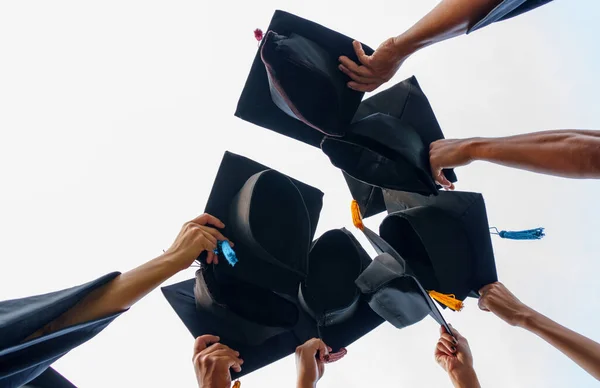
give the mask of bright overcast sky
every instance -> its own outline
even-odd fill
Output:
[[[271,0],[228,2],[129,0],[92,1],[1,1],[0,6],[0,237],[1,245],[0,300],[43,293],[83,283],[115,270],[126,271],[156,256],[170,245],[182,223],[202,212],[224,150],[247,156],[321,189],[326,195],[317,235],[335,227],[352,227],[348,209],[350,198],[341,174],[320,151],[237,119],[232,115],[258,45],[251,32],[258,27],[265,29],[275,9],[282,9],[318,22],[376,47],[381,41],[408,28],[438,2],[432,0],[302,1]],[[446,137],[499,136],[555,128],[600,129],[600,56],[598,48],[600,3],[596,0],[559,0],[529,14],[424,50],[406,63],[391,84],[415,74],[431,102]],[[459,189],[483,192],[491,225],[507,230],[546,226],[547,238],[536,242],[493,240],[499,277],[523,301],[570,328],[599,341],[597,304],[600,287],[598,182],[568,180],[531,174],[481,163],[458,169]],[[193,339],[157,289],[95,338],[59,360],[54,367],[81,388],[128,387],[196,387],[191,361]],[[475,300],[470,299],[461,313],[444,312],[446,318],[470,340],[480,380],[485,387],[592,387],[595,381],[540,339],[478,310]],[[447,377],[432,359],[439,328],[430,318],[401,331],[385,324],[349,347],[347,358],[328,367],[319,387],[449,387]],[[289,357],[243,378],[242,387],[292,387],[295,381],[294,359]],[[194,276],[192,268],[167,281],[168,285]],[[382,216],[366,220],[375,229]]]

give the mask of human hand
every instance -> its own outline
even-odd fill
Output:
[[[218,264],[218,256],[213,252],[216,247],[218,241],[229,240],[213,227],[222,228],[225,226],[220,220],[213,216],[208,214],[203,214],[190,222],[185,223],[171,247],[164,253],[175,257],[182,269],[188,268],[199,256],[203,251],[207,251],[207,264]]]
[[[515,326],[523,326],[527,318],[532,312],[530,308],[524,304],[500,282],[495,282],[484,287],[479,291],[480,297],[478,302],[480,309],[493,313],[509,324]]]
[[[371,56],[366,55],[360,43],[356,41],[353,42],[354,49],[361,65],[359,65],[346,56],[339,57],[340,64],[339,69],[351,78],[352,81],[348,83],[348,87],[354,90],[365,92],[369,92],[373,91],[393,77],[408,56],[403,56],[399,50],[397,37],[386,39]]]
[[[193,362],[199,388],[230,388],[231,384],[231,379],[230,368],[236,372],[240,372],[243,360],[239,358],[239,352],[233,350],[225,345],[218,343],[220,337],[209,335],[204,335],[197,338],[194,345]]]
[[[449,375],[455,387],[478,387],[479,385],[473,366],[473,359],[467,339],[460,334],[457,330],[451,327],[453,336],[448,333],[443,325],[440,329],[441,336],[437,343],[434,355],[436,361]]]
[[[324,364],[329,354],[332,349],[325,345],[324,341],[314,338],[309,340],[302,345],[296,348],[296,363],[298,376],[297,385],[298,388],[313,388],[324,373]],[[319,353],[317,358],[317,352]]]
[[[469,164],[474,160],[470,152],[471,139],[440,139],[430,144],[430,149],[429,153],[432,176],[437,183],[447,189],[454,190],[454,185],[445,176],[442,170],[446,168],[453,168],[463,166]]]

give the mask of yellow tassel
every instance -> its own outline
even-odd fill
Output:
[[[444,294],[431,290],[433,291],[428,291],[429,295],[435,300],[455,311],[461,311],[463,307],[463,302],[457,299],[454,294]]]
[[[360,209],[358,204],[356,200],[353,200],[351,204],[352,219],[355,227],[361,230],[363,230],[364,226],[360,212]]]
[[[241,387],[241,383],[238,379],[234,384],[232,388],[239,388]]]

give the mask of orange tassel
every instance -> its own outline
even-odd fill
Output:
[[[352,219],[355,227],[361,230],[363,230],[364,226],[361,215],[359,206],[356,200],[353,200],[351,204]]]
[[[457,299],[454,294],[444,294],[431,290],[433,291],[428,291],[429,295],[435,300],[455,311],[461,311],[463,307],[463,302]]]
[[[233,388],[240,388],[241,386],[241,382],[238,380],[237,380],[232,387]]]

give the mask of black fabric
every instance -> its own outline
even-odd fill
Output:
[[[237,378],[252,372],[293,353],[297,347],[312,338],[320,336],[335,351],[347,346],[360,338],[382,323],[383,319],[372,310],[362,295],[349,311],[334,310],[334,316],[344,318],[326,321],[319,331],[317,321],[304,311],[298,298],[299,291],[292,297],[281,295],[266,295],[267,289],[259,290],[254,286],[240,284],[240,280],[232,278],[224,279],[216,278],[208,281],[217,283],[211,285],[211,290],[217,291],[207,297],[194,290],[197,285],[197,280],[193,279],[162,288],[164,296],[187,328],[194,337],[206,334],[219,335],[223,343],[238,351],[244,360],[241,373],[232,372],[232,377]],[[355,263],[358,255],[360,269],[339,268],[331,276],[335,276],[337,272],[360,273],[361,269],[367,268],[371,260],[351,233],[344,229],[327,232],[312,245],[318,255],[323,243],[323,257],[335,263]],[[293,303],[299,312],[297,322],[293,328],[283,327],[278,328],[260,326],[256,321],[268,324],[287,324],[293,320],[294,311],[288,303]],[[339,243],[343,245],[339,252],[329,248]],[[248,341],[248,337],[253,335],[261,340]],[[336,298],[329,301],[337,303],[341,301]],[[325,270],[336,270],[333,266]],[[205,271],[210,272],[211,267],[207,267]],[[275,315],[270,317],[269,309]],[[352,280],[352,288],[357,288]],[[333,259],[331,255],[340,255]],[[224,265],[220,263],[214,269]]]
[[[434,141],[445,138],[429,102],[422,90],[416,78],[413,76],[363,101],[359,107],[353,119],[355,123],[377,113],[382,113],[399,119],[398,126],[411,128],[418,133],[422,143],[423,154],[428,153],[430,144]],[[386,211],[384,203],[379,200],[383,196],[381,188],[368,183],[370,179],[356,179],[348,174],[344,174],[352,195],[359,205],[364,218]],[[421,155],[419,171],[424,171],[429,174],[427,178],[423,178],[428,186],[432,181],[429,170],[429,158]],[[445,169],[444,174],[452,182],[458,181],[453,169]],[[416,186],[422,188],[416,192],[425,193],[421,184],[417,181]],[[438,190],[429,188],[430,193],[436,194]]]
[[[309,256],[309,273],[305,281],[301,283],[299,291],[299,299],[303,308],[323,327],[342,322],[350,318],[357,308],[360,293],[354,282],[370,259],[366,253],[351,234],[346,229],[335,229],[325,233],[314,243]]]
[[[551,0],[504,0],[483,18],[468,30],[467,34],[496,22],[506,20],[515,17],[553,1]]]
[[[454,191],[441,191],[438,196],[423,196],[418,194],[395,191],[384,191],[384,197],[389,214],[419,207],[431,207],[442,210],[448,215],[457,220],[455,229],[452,234],[448,233],[443,236],[437,227],[431,226],[441,219],[437,216],[427,216],[422,219],[412,220],[413,226],[428,249],[435,249],[436,242],[447,247],[429,258],[437,261],[433,264],[440,267],[438,278],[441,287],[447,286],[459,289],[456,293],[462,295],[470,289],[470,296],[477,297],[479,288],[498,280],[484,199],[482,195],[478,193]],[[462,237],[461,229],[467,237]],[[444,256],[441,252],[445,250],[447,254]]]
[[[347,88],[343,89],[339,88],[340,80],[351,81],[337,69],[337,60],[342,54],[358,62],[352,45],[353,39],[313,22],[283,11],[276,10],[266,31],[273,31],[279,35],[291,38],[293,33],[297,44],[302,38],[319,46],[319,51],[328,53],[327,58],[322,54],[317,54],[318,59],[325,60],[328,81],[336,92],[337,102],[340,108],[340,117],[349,122],[352,114],[356,111],[364,94]],[[254,60],[247,80],[238,103],[235,115],[244,120],[303,142],[312,146],[319,147],[324,134],[318,130],[305,124],[277,106],[273,100],[268,75],[259,51]],[[309,109],[305,112],[311,112],[312,120],[319,122],[329,122],[328,118],[314,113],[314,108],[311,104],[317,90],[305,88],[309,92],[310,99],[295,100],[295,104],[309,104]],[[303,95],[304,91],[298,88],[287,89],[286,92],[294,94],[292,90]],[[337,127],[338,135],[343,123],[338,123],[328,127],[333,128]],[[369,55],[373,53],[372,49],[363,45],[365,52]],[[317,73],[313,71],[314,76],[312,84],[315,82],[320,83]],[[327,106],[331,107],[334,101],[328,101]],[[331,68],[334,64],[338,74]],[[294,81],[290,78],[282,77],[288,80]],[[319,64],[323,68],[323,61]]]
[[[351,193],[351,196],[356,200],[359,205],[362,218],[367,218],[385,211],[385,203],[381,188],[367,184],[356,179],[347,174],[346,172],[342,171],[345,180]]]
[[[397,328],[403,328],[419,322],[429,314],[440,324],[450,329],[442,315],[417,279],[408,273],[402,259],[390,252],[381,254],[375,258],[371,264],[356,281],[357,286],[368,297],[370,307],[383,318]]]
[[[429,147],[425,147],[418,133],[411,127],[407,125],[402,125],[399,119],[389,115],[377,113],[354,123],[349,127],[347,136],[340,138],[325,137],[320,147],[328,155],[332,164],[356,179],[370,185],[389,189],[416,192],[424,194],[437,194],[437,187],[432,177],[429,162]]]
[[[224,340],[251,345],[258,345],[270,338],[291,329],[298,323],[299,313],[297,306],[292,302],[266,289],[240,281],[222,284],[214,277],[213,267],[204,267],[196,272],[196,280],[194,290],[195,303],[198,310],[197,318],[202,320],[202,313],[208,313],[214,316],[220,323],[221,328],[219,334]]]
[[[269,338],[259,344],[250,344],[245,341],[236,341],[231,334],[239,330],[236,319],[229,320],[218,317],[212,313],[197,308],[194,295],[195,279],[191,279],[161,289],[165,297],[194,338],[207,334],[222,336],[221,342],[238,351],[244,362],[241,373],[231,372],[234,379],[252,372],[293,353],[301,343],[296,337],[292,331],[285,331]],[[304,314],[300,314],[299,320],[307,322],[307,318]],[[253,306],[259,305],[261,301],[254,301]]]
[[[27,384],[22,387],[25,388],[75,388],[77,387],[57,372],[52,368],[47,368],[43,373]]]
[[[119,275],[116,271],[89,283],[61,291],[19,299],[0,302],[0,362],[0,387],[19,387],[41,375],[50,365],[71,350],[92,338],[112,322],[120,313],[114,314],[110,316],[76,325],[24,342],[27,337],[57,318],[94,290],[109,282]]]
[[[438,208],[425,206],[392,213],[387,216],[380,225],[380,236],[389,243],[402,257],[422,286],[427,290],[433,290],[446,294],[454,294],[457,299],[463,300],[471,293],[470,282],[470,269],[472,265],[471,252],[465,230],[460,221],[446,212]]]
[[[266,277],[277,276],[290,277],[290,281],[296,283],[306,277],[308,252],[312,235],[309,216],[302,195],[290,178],[274,170],[265,170],[251,176],[234,198],[230,209],[229,222],[233,236],[243,249],[247,249],[249,255],[265,261],[273,267]],[[260,282],[265,279],[254,279]]]
[[[333,136],[342,136],[353,117],[360,99],[352,98],[358,94],[347,87],[348,78],[338,69],[338,59],[314,42],[294,33],[288,37],[269,31],[263,40],[261,50],[261,58],[266,67],[272,100],[278,107],[288,115],[323,133]]]
[[[322,191],[281,174],[247,158],[226,151],[221,163],[205,211],[223,221],[226,226],[221,232],[235,243],[234,249],[238,258],[238,263],[233,267],[227,264],[225,259],[220,260],[224,265],[215,266],[216,276],[224,282],[229,278],[237,279],[276,291],[296,296],[299,283],[304,277],[310,243],[315,232],[322,206]],[[204,253],[199,260],[206,258]]]

